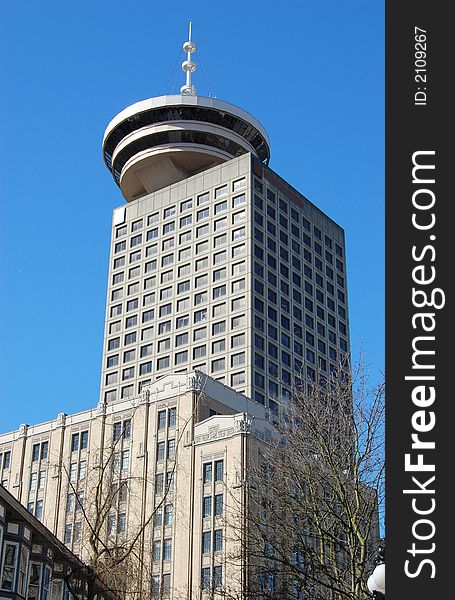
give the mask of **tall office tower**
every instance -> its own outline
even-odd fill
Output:
[[[196,46],[190,39],[183,45],[188,59],[181,65],[188,78],[179,95],[156,97],[133,104],[118,114],[107,127],[103,142],[104,161],[128,203],[114,210],[112,233],[100,402],[112,402],[139,394],[142,388],[164,375],[198,369],[262,404],[275,414],[290,392],[295,375],[312,378],[319,372],[328,374],[349,349],[348,320],[343,229],[269,168],[270,147],[266,131],[254,117],[232,104],[197,95],[190,76],[196,67],[191,58]]]
[[[113,221],[100,404],[72,415],[61,413],[55,419],[0,435],[0,483],[72,551],[83,558],[89,557],[87,540],[97,522],[100,544],[112,547],[140,539],[138,551],[150,589],[147,597],[201,600],[217,597],[244,597],[249,564],[242,552],[238,526],[249,510],[246,483],[250,467],[260,463],[261,449],[274,437],[274,418],[298,374],[314,379],[335,369],[339,356],[349,351],[343,230],[268,167],[269,143],[263,127],[250,115],[229,103],[197,96],[192,82],[194,42],[184,44],[188,59],[182,65],[188,77],[179,95],[147,99],[124,110],[108,125],[103,144],[105,161],[128,203],[114,210]],[[98,518],[93,490],[99,487],[98,473],[107,473],[102,489],[113,495]],[[60,589],[51,598],[64,600]]]

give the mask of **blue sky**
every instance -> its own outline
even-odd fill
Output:
[[[346,229],[352,354],[364,347],[374,380],[383,369],[384,328],[384,46],[384,8],[381,0],[310,0],[275,2],[216,2],[106,1],[0,0],[0,74],[3,87],[0,102],[1,298],[0,396],[1,408],[0,431],[53,418],[60,412],[70,413],[94,406],[98,403],[112,208],[125,202],[102,162],[101,143],[106,124],[125,106],[148,97],[177,92],[184,80],[180,67],[189,19],[193,20],[193,38],[198,45],[196,83],[200,95],[212,95],[240,106],[261,120],[271,139],[271,167]]]

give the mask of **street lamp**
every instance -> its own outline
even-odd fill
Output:
[[[380,546],[378,552],[378,557],[375,562],[376,562],[376,566],[373,572],[370,576],[367,582],[367,586],[369,590],[372,594],[373,600],[378,600],[385,599],[385,548],[382,546]]]

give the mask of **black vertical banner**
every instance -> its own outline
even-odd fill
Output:
[[[452,7],[450,3],[413,0],[388,0],[386,4],[386,160],[387,321],[386,332],[387,409],[386,596],[390,599],[429,599],[455,596],[454,521],[455,496],[454,492],[455,400],[455,368],[453,302],[451,281],[454,277],[455,207],[455,153],[453,149],[455,103],[452,98],[455,82]]]

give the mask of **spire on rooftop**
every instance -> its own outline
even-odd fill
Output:
[[[196,71],[196,65],[191,59],[191,55],[196,51],[196,47],[195,43],[191,40],[192,34],[192,24],[190,20],[189,25],[189,33],[188,40],[183,45],[183,49],[187,54],[187,58],[182,64],[182,69],[186,74],[186,83],[181,87],[180,91],[181,95],[185,95],[196,96],[196,89],[194,85],[191,81],[191,77],[192,73]]]

